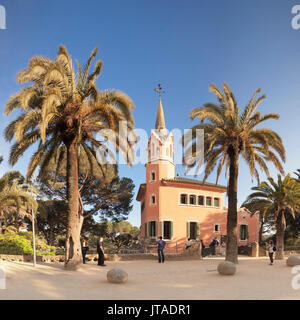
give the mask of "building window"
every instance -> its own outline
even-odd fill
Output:
[[[204,196],[198,196],[198,205],[202,205],[203,207],[204,203]]]
[[[244,241],[248,239],[248,225],[240,225],[240,240]]]
[[[172,239],[173,227],[173,222],[171,221],[163,221],[162,228],[163,228],[162,233],[164,239],[170,239],[168,240]]]
[[[220,199],[218,198],[214,198],[214,207],[220,207]]]
[[[180,197],[180,203],[183,204],[187,204],[187,195],[185,194],[181,194]]]
[[[199,234],[199,226],[197,222],[188,222],[188,238],[195,240],[196,240]]]
[[[156,155],[159,156],[159,147],[157,147],[156,151]]]
[[[212,198],[210,197],[206,197],[206,206],[211,206],[212,204]]]
[[[152,237],[156,237],[157,235],[157,226],[156,221],[150,221],[149,224],[149,236]]]
[[[156,204],[156,197],[157,196],[153,195],[151,197],[151,204],[154,205]]]
[[[145,202],[144,200],[141,204],[141,211],[142,213],[145,207]]]
[[[215,224],[214,227],[214,233],[219,233],[220,231],[220,225],[219,224]]]
[[[189,198],[189,204],[194,205],[196,205],[196,196],[194,195],[190,195]]]
[[[156,181],[156,176],[155,172],[152,171],[151,174],[151,181]]]

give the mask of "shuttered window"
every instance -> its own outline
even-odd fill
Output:
[[[189,204],[194,205],[196,205],[196,196],[194,195],[190,195],[189,198]]]
[[[156,221],[150,221],[149,224],[149,236],[152,237],[156,237],[157,235],[157,225]]]
[[[218,198],[214,198],[214,207],[220,207],[220,199]]]
[[[187,222],[187,238],[190,238],[190,222]]]
[[[172,237],[172,231],[173,233],[172,229],[173,228],[172,226],[172,222],[170,221],[163,221],[163,226],[162,235],[164,239],[171,239]]]
[[[212,206],[212,198],[210,197],[206,197],[206,206]]]
[[[247,240],[248,238],[248,225],[240,225],[240,240]]]
[[[187,195],[185,194],[181,194],[180,197],[180,203],[183,204],[187,204]]]
[[[198,196],[198,205],[204,205],[204,196]]]

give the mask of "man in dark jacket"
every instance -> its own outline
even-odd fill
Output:
[[[158,257],[158,262],[161,263],[161,262],[164,263],[165,259],[164,252],[165,244],[166,244],[164,240],[162,240],[162,236],[160,236],[158,241],[157,241]]]
[[[104,252],[103,243],[103,239],[101,236],[97,242],[97,246],[98,260],[98,265],[101,266],[107,266],[104,263]]]
[[[212,254],[212,255],[216,255],[216,248],[219,244],[219,243],[217,239],[218,238],[214,238],[211,243],[210,246]]]

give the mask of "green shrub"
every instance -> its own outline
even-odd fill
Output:
[[[37,250],[37,255],[55,255],[56,253],[56,247],[48,245],[42,242],[38,241],[37,242],[36,248]]]
[[[10,231],[4,234],[0,234],[0,254],[19,255],[33,255],[32,238],[32,232],[21,232],[17,233],[10,230]],[[36,255],[56,255],[56,247],[47,245],[42,239],[36,238]]]
[[[33,254],[33,250],[30,242],[26,238],[15,233],[11,232],[6,234],[0,235],[0,254],[19,255],[31,255]]]

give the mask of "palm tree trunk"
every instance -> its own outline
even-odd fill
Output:
[[[54,232],[54,228],[51,224],[50,226],[49,235],[49,245],[54,246],[55,236]]]
[[[67,144],[66,143],[67,151],[67,191],[68,213],[67,238],[66,236],[65,264],[65,268],[69,270],[76,270],[80,264],[82,257],[80,239],[79,213],[78,190],[78,147],[77,142],[74,138],[74,140]]]
[[[227,235],[226,252],[226,256],[225,260],[232,262],[236,264],[238,263],[238,257],[237,234],[237,195],[238,173],[238,152],[234,148],[230,147],[229,152],[228,150],[230,161],[229,175],[228,192],[228,203],[227,226]]]
[[[284,258],[284,242],[285,226],[282,221],[282,219],[281,214],[284,214],[282,213],[280,214],[279,214],[277,219],[276,222],[276,248],[275,259],[278,260],[283,260]]]

